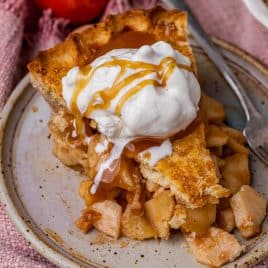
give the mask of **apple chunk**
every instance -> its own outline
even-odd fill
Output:
[[[223,186],[231,190],[232,194],[234,194],[239,191],[241,186],[250,183],[250,175],[248,162],[248,158],[247,154],[241,153],[237,153],[225,159],[225,167],[224,165],[222,176],[223,174],[223,181],[222,179]]]
[[[186,232],[192,232],[196,233],[197,236],[201,235],[207,231],[211,224],[215,222],[216,216],[216,205],[212,204],[208,204],[203,207],[194,209],[189,209],[188,207],[186,212],[187,214],[185,223],[182,226],[182,230]]]
[[[197,261],[203,264],[207,265],[211,267],[219,267],[228,262],[232,261],[240,255],[243,249],[243,248],[238,242],[234,236],[223,230],[215,227],[210,227],[208,231],[203,236],[194,238],[190,234],[186,234],[186,239],[189,246]]]
[[[251,187],[247,185],[241,187],[240,191],[233,196],[230,201],[231,207],[234,213],[235,223],[237,227],[240,231],[243,236],[248,238],[257,235],[261,230],[261,224],[265,217],[266,213],[267,202],[263,196],[262,196]]]
[[[157,232],[144,215],[142,216],[135,214],[133,210],[128,206],[123,214],[121,223],[122,227],[122,231],[123,235],[131,239],[139,240],[143,240],[151,238],[156,238],[157,236]]]
[[[171,194],[169,190],[165,190],[156,195],[153,199],[150,200],[145,203],[145,214],[148,219],[153,226],[154,226],[158,233],[160,238],[167,239],[169,239],[168,238],[170,234],[169,229],[170,229],[169,224],[169,222],[173,214],[175,206],[175,202],[174,199]]]
[[[228,232],[231,232],[235,227],[235,222],[233,212],[231,208],[228,208],[218,211],[217,216],[217,223],[219,227]]]
[[[119,237],[120,232],[120,228],[122,209],[120,205],[115,201],[111,200],[104,200],[106,201],[98,202],[94,203],[90,208],[91,210],[100,214],[100,218],[94,223],[94,227],[98,230],[116,239]]]

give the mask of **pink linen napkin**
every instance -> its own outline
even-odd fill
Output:
[[[66,20],[54,18],[49,10],[45,11],[39,19],[39,13],[30,5],[30,1],[24,0],[0,0],[0,49],[0,109],[2,108],[14,85],[25,71],[25,65],[39,50],[47,49],[63,39],[68,31],[68,24]],[[268,29],[263,26],[255,20],[246,8],[241,0],[227,0],[223,1],[207,0],[199,0],[191,1],[187,1],[202,24],[209,33],[230,42],[243,49],[268,66]],[[17,231],[9,219],[3,207],[0,204],[0,267],[41,267],[55,267],[52,264],[34,250],[31,247]],[[114,14],[125,11],[132,8],[149,8],[159,2],[156,0],[110,0],[104,13],[103,18],[110,14]],[[259,268],[268,267],[268,261],[257,266]]]
[[[218,37],[231,43],[247,52],[263,63],[268,67],[268,29],[257,21],[252,15],[245,5],[242,0],[227,0],[223,1],[207,0],[186,0],[207,32],[214,36]]]
[[[5,1],[1,0],[0,3],[0,37],[1,35],[0,44],[1,51],[0,56],[0,104],[0,108],[3,107],[4,103],[10,92],[12,85],[12,78],[16,69],[16,65],[19,58],[19,55],[24,28],[24,21],[26,12],[25,7],[23,0],[17,1]]]

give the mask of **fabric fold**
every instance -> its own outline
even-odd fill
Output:
[[[35,35],[33,41],[33,46],[31,49],[31,53],[28,58],[30,59],[34,57],[38,52],[39,51],[45,50],[52,47],[58,43],[63,40],[67,33],[66,28],[69,22],[69,21],[62,18],[57,18],[53,17],[51,9],[48,9],[43,12],[42,16],[39,21],[39,27],[38,31]]]
[[[13,78],[17,69],[17,64],[19,59],[19,55],[21,48],[21,43],[23,35],[24,27],[24,21],[26,13],[26,5],[24,0],[14,0],[10,1],[0,0],[0,37],[1,35],[0,44],[0,49],[1,47],[0,56],[0,110],[3,107],[6,100],[9,95],[13,85]]]

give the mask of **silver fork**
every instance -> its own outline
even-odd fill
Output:
[[[254,153],[268,166],[268,119],[261,116],[259,112],[256,110],[254,106],[252,106],[254,110],[254,114],[253,115],[253,110],[249,110],[251,109],[250,107],[247,111],[251,113],[247,116],[247,112],[246,114],[247,118],[247,122],[243,132],[248,144]]]
[[[195,39],[214,63],[223,76],[238,98],[245,113],[247,121],[246,125],[243,131],[243,133],[247,140],[247,142],[252,151],[268,166],[268,119],[264,117],[257,111],[242,85],[240,83],[220,53],[217,47],[213,43],[208,35],[204,31],[198,22],[194,17],[191,11],[188,7],[183,0],[165,0],[166,4],[169,6],[184,10],[188,12],[189,29]]]
[[[247,120],[243,133],[246,138],[248,144],[252,151],[268,166],[268,119],[263,116],[258,112],[241,84],[232,71],[226,63],[222,56],[216,51],[217,54],[215,56],[218,58],[214,58],[214,62],[238,98],[243,109]],[[214,54],[214,47],[210,49],[212,49]]]

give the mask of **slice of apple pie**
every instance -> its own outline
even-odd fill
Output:
[[[70,34],[63,43],[41,53],[28,66],[33,84],[41,93],[50,105],[53,111],[49,126],[53,140],[53,153],[66,165],[82,171],[85,179],[81,182],[80,193],[85,202],[86,207],[76,224],[82,231],[87,232],[93,228],[115,238],[123,235],[132,239],[142,240],[152,238],[169,239],[171,229],[181,230],[186,236],[188,241],[199,261],[214,266],[219,266],[237,257],[242,252],[242,247],[230,233],[236,224],[241,230],[241,216],[236,209],[240,201],[246,214],[252,209],[246,209],[249,204],[244,198],[247,192],[238,193],[242,185],[249,184],[248,153],[243,136],[240,132],[224,125],[224,111],[222,105],[208,96],[202,93],[197,78],[197,70],[194,56],[188,41],[186,27],[186,14],[177,10],[167,10],[157,7],[150,10],[136,10],[108,17],[105,21],[94,25],[85,26]],[[247,236],[255,235],[265,215],[263,208],[251,223],[257,225],[247,231]],[[262,207],[266,207],[266,201],[251,189],[249,198],[257,198]],[[218,248],[211,249],[206,241],[216,241]],[[235,246],[235,252],[228,248],[229,244]],[[218,224],[223,230],[210,226]],[[232,223],[226,224],[229,218]]]

